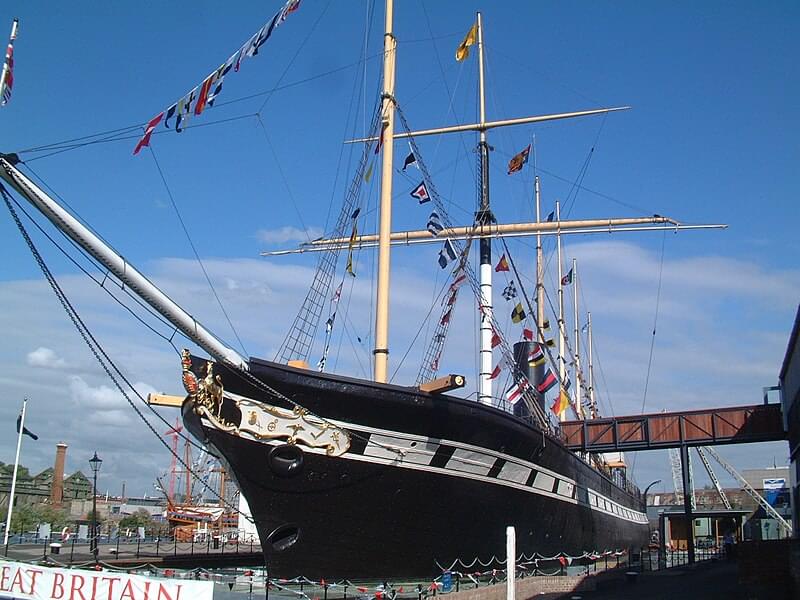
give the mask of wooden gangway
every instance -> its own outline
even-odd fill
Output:
[[[599,418],[590,420],[566,421],[560,424],[561,438],[571,450],[590,452],[634,451],[693,446],[708,446],[786,440],[780,403],[765,404],[640,415]]]

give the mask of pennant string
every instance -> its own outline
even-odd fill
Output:
[[[200,84],[178,101],[160,114],[166,114],[164,121],[165,127],[170,128],[170,119],[176,115],[175,132],[183,132],[183,126],[192,112],[197,116],[201,115],[208,105],[213,105],[214,100],[222,90],[222,79],[232,66],[237,73],[245,56],[252,57],[258,54],[258,50],[270,37],[274,29],[285,21],[288,16],[299,8],[300,0],[288,0],[266,24],[220,66],[210,73]],[[149,127],[137,145],[138,149],[148,145],[152,131]]]

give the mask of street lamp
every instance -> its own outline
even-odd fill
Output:
[[[98,564],[98,523],[96,509],[97,481],[97,474],[100,469],[102,462],[95,451],[94,455],[89,461],[93,474],[92,517],[92,534],[90,538],[90,550],[94,557],[95,564]]]

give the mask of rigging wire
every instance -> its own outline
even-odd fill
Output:
[[[106,281],[109,281],[109,274],[106,270],[102,282],[93,275],[61,246],[17,201],[12,199],[12,201],[17,207],[50,243],[54,245],[63,255],[68,260],[93,281],[112,299],[149,330],[172,346],[176,353],[180,356],[180,352],[172,340],[177,332],[183,335],[179,330],[128,290],[125,286],[120,284],[120,288],[129,298],[135,302],[146,312],[166,326],[173,329],[173,334],[169,337],[160,332],[134,312],[132,308],[124,303],[105,286]],[[153,406],[146,402],[142,396],[136,392],[139,399],[154,415],[168,427],[172,427],[171,423],[164,418]],[[76,245],[69,237],[65,238],[91,263],[100,271],[103,271],[82,247]],[[202,448],[191,439],[183,434],[179,434],[182,439],[190,443],[198,449]],[[0,185],[0,192],[9,193]]]
[[[450,66],[457,69],[457,75],[455,85],[452,91],[447,79],[446,73],[437,44],[432,43],[434,54],[441,77],[441,81],[445,88],[448,99],[448,103],[445,113],[445,118],[452,114],[453,120],[458,123],[459,117],[455,107],[456,94],[460,86],[465,69],[463,64]],[[458,140],[464,159],[459,152],[450,164],[457,165],[466,164],[472,175],[474,181],[477,182],[477,174],[473,161],[463,160],[471,154],[464,136],[458,135]],[[450,193],[446,205],[450,211],[454,207],[463,210],[474,219],[474,211],[467,211],[453,201],[453,197],[458,169],[454,167],[452,171],[452,178],[450,184]],[[419,4],[425,17],[427,27],[431,37],[431,41],[435,41],[431,21],[424,1],[420,0]],[[437,136],[436,142],[431,160],[436,161],[443,142],[444,136]],[[434,301],[436,297],[436,287],[440,274],[437,270],[431,290],[431,300]],[[426,324],[425,337],[429,338],[431,322],[429,313],[424,322]],[[445,165],[440,171],[444,171],[450,165]],[[415,97],[421,94],[424,90],[419,90]],[[475,368],[475,373],[479,372],[479,368]],[[412,97],[409,101],[413,101]]]
[[[149,147],[150,152],[160,177],[182,229],[209,286],[227,322],[244,353],[247,354],[244,344],[238,333],[215,288],[193,241],[175,200],[153,148]]]
[[[68,314],[85,341],[111,380],[151,431],[168,450],[172,456],[171,448],[147,420],[135,405],[111,371],[112,368],[133,391],[141,401],[144,401],[139,394],[105,352],[82,321],[42,259],[15,212],[4,187],[0,184],[0,191],[10,211],[50,284]],[[339,428],[335,424],[309,410],[237,365],[226,362],[223,363],[230,368],[232,374],[256,388],[296,409],[303,409],[305,413],[330,427]],[[372,440],[370,436],[366,437],[355,431],[349,431],[349,435],[364,442],[365,444],[379,447],[385,450],[401,454],[402,450],[390,445]],[[214,490],[201,480],[200,482],[233,511],[238,513],[237,508],[230,505]],[[200,480],[196,473],[185,462],[180,456],[175,455],[177,461]],[[108,365],[101,359],[101,355],[108,360]]]
[[[663,278],[663,269],[665,252],[666,230],[662,233],[662,240],[659,265],[659,271],[656,298],[656,302],[651,339],[645,383],[640,414],[644,414],[650,377],[657,331],[657,327],[660,305],[660,300]],[[635,469],[636,461],[636,455],[634,457],[633,466]]]
[[[36,160],[46,158],[72,150],[96,144],[114,142],[141,138],[141,131],[134,135],[118,136],[112,136],[98,140],[77,144],[69,145],[50,153],[34,157],[27,159],[26,163]],[[212,126],[240,120],[254,116],[254,114],[247,114],[198,124],[188,125],[183,129],[191,129]],[[169,131],[154,131],[151,135],[159,135],[169,133]]]
[[[282,81],[304,48],[315,32],[318,26],[331,4],[332,0],[328,0],[323,9],[309,30],[306,36],[297,48],[295,52],[278,79],[278,85]],[[271,98],[274,93],[269,93],[261,105],[257,112],[257,115],[261,113]]]
[[[172,340],[175,334],[181,332],[152,309],[121,285],[121,289],[133,300],[137,302],[144,310],[163,323],[173,329],[173,335],[168,337],[158,331],[151,325],[145,321],[111,292],[104,284],[109,279],[107,272],[103,281],[99,281],[79,263],[26,211],[24,207],[12,198],[12,201],[19,211],[23,213],[28,219],[62,254],[66,258],[102,289],[116,302],[127,311],[138,321],[157,336],[164,340],[172,346],[176,353],[180,356],[180,352]],[[133,388],[142,403],[166,426],[173,427],[170,423]],[[87,259],[94,264],[93,259],[81,248],[72,243],[74,247]],[[183,434],[179,434],[182,439],[190,443],[197,448],[202,448],[191,439]],[[0,184],[0,193],[8,194],[5,188]]]
[[[178,354],[181,354],[171,341],[173,336],[168,337],[157,330],[138,315],[107,288],[105,284],[109,279],[109,272],[106,270],[102,281],[98,279],[65,250],[54,238],[42,228],[24,208],[15,201],[16,206],[47,239],[71,262],[110,296],[117,303],[143,325],[159,337],[171,344]],[[120,285],[120,289],[148,313],[165,325],[177,332],[178,330],[160,315],[144,304],[127,290],[124,286]],[[76,249],[93,265],[102,272],[101,268],[97,265],[92,257],[88,256],[84,250],[78,246],[70,239],[66,238],[69,243]],[[165,424],[170,425],[166,420]]]
[[[160,435],[135,404],[117,378],[121,379],[141,400],[140,394],[110,358],[91,332],[69,300],[53,274],[47,266],[14,209],[11,198],[4,186],[0,185],[0,192],[11,215],[30,250],[54,293],[78,332],[102,368],[141,420],[159,441],[181,464],[187,471],[192,473],[199,480],[193,469],[177,453],[173,453],[171,447]],[[201,481],[220,501],[235,512],[239,511],[228,503],[209,486]],[[248,519],[253,522],[252,518]]]
[[[267,145],[271,152],[277,169],[287,194],[305,234],[307,241],[311,243],[311,237],[309,228],[305,224],[290,186],[280,162],[277,154],[261,117],[260,111],[256,116],[257,121],[264,135]]]
[[[48,144],[17,150],[17,154],[44,152],[50,150],[60,150],[64,151],[78,148],[93,144],[141,138],[141,129],[147,124],[143,122],[124,127],[103,131],[79,137],[59,141]],[[222,102],[215,102],[214,106],[207,107],[209,110],[238,103],[295,87],[347,70],[382,56],[382,51],[355,62],[292,82],[282,85],[278,85],[263,91]],[[193,123],[184,127],[185,130],[223,123],[255,116],[256,112],[247,114],[203,123]],[[73,143],[107,135],[107,139],[96,140],[85,143]],[[168,131],[154,131],[152,135],[159,135],[172,132]],[[49,155],[35,157],[44,158]]]

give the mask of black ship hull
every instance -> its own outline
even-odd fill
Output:
[[[621,488],[541,430],[501,410],[454,397],[424,393],[419,390],[318,373],[252,359],[250,373],[259,383],[216,364],[213,373],[224,389],[224,400],[218,410],[219,420],[199,410],[191,394],[183,409],[184,421],[194,435],[213,446],[226,461],[251,509],[272,575],[278,577],[379,578],[432,575],[459,559],[465,562],[505,557],[505,527],[515,525],[518,554],[567,555],[640,546],[646,542],[648,530],[643,500],[636,494]],[[310,447],[296,442],[286,454],[286,437],[250,433],[245,422],[256,423],[264,414],[247,408],[260,405],[288,413],[292,403],[269,394],[261,383],[281,391],[287,398],[350,434],[350,446],[338,456],[326,447]],[[192,372],[205,374],[205,362],[193,357]]]

